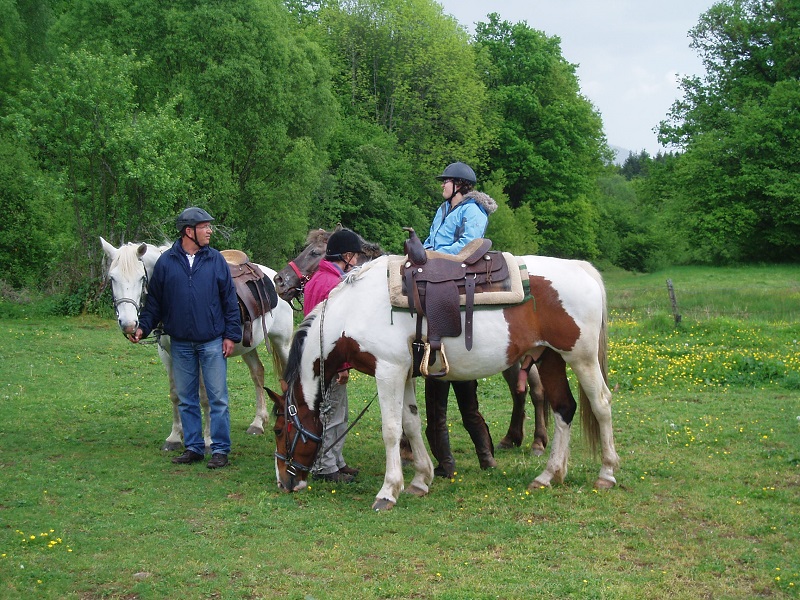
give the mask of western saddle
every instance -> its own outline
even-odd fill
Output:
[[[464,332],[466,349],[471,350],[473,343],[473,311],[475,294],[502,288],[509,278],[508,264],[501,252],[490,251],[492,240],[482,238],[473,240],[457,256],[426,250],[412,228],[403,228],[410,234],[405,243],[406,260],[401,268],[404,294],[408,296],[408,306],[412,315],[417,314],[416,336],[412,346],[414,357],[414,376],[439,377],[446,375],[449,369],[441,337],[458,337],[462,333],[460,296],[464,296]],[[442,370],[432,373],[427,368],[435,362],[437,350],[442,353]],[[422,327],[423,316],[428,320],[427,342],[423,342]]]
[[[273,283],[255,263],[250,262],[247,254],[239,250],[223,250],[221,252],[229,266],[237,294],[240,312],[242,328],[242,344],[246,347],[252,346],[252,325],[255,320],[271,311],[277,304],[278,299],[276,290]],[[266,322],[262,320],[265,344],[269,345],[267,335]]]

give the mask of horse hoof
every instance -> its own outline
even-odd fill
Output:
[[[541,442],[536,441],[531,444],[531,449],[532,453],[536,456],[540,456],[544,455],[544,447],[541,443]]]
[[[395,506],[395,502],[390,500],[381,498],[377,498],[373,504],[372,509],[377,512],[384,512],[390,510]]]
[[[511,449],[515,447],[519,447],[521,445],[521,441],[513,440],[506,436],[498,443],[498,449]]]
[[[183,448],[183,442],[165,442],[162,447],[161,450],[165,452],[170,452],[184,449]]]
[[[598,478],[594,485],[594,489],[601,490],[605,490],[612,489],[616,484],[616,482],[601,478]]]
[[[416,485],[411,485],[403,492],[417,497],[422,497],[427,495],[428,491]]]
[[[256,435],[256,436],[265,434],[263,428],[258,427],[251,425],[247,430],[247,434],[252,435]]]
[[[549,483],[544,483],[538,480],[535,480],[529,484],[528,489],[530,491],[535,491],[545,489],[551,487]]]

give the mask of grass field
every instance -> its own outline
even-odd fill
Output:
[[[592,489],[600,464],[582,444],[579,423],[574,428],[569,476],[563,485],[531,494],[526,488],[546,461],[523,448],[498,452],[498,469],[482,472],[451,401],[451,438],[459,469],[453,481],[436,480],[427,498],[404,496],[390,513],[373,513],[369,507],[382,482],[384,463],[379,410],[376,403],[350,434],[345,451],[349,463],[362,468],[355,484],[315,484],[300,494],[280,494],[275,485],[272,437],[247,437],[245,430],[253,415],[253,389],[240,358],[230,366],[233,446],[230,468],[212,472],[201,465],[176,466],[158,449],[169,431],[170,416],[165,375],[153,347],[130,345],[109,318],[40,316],[32,306],[0,306],[0,392],[0,598],[95,599],[428,598],[447,599],[530,598],[799,598],[800,590],[800,267],[754,267],[735,269],[682,268],[645,276],[606,272],[611,317],[610,366],[616,445],[622,461],[616,489],[604,493]],[[501,377],[480,381],[481,408],[497,441],[506,432],[511,404]],[[374,396],[374,381],[356,374],[349,385],[352,415]],[[672,279],[682,320],[676,328],[665,280]]]

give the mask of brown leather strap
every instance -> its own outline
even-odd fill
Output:
[[[473,311],[476,275],[468,274],[465,281],[465,346],[468,352],[471,350],[473,342]]]

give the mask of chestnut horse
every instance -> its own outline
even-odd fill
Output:
[[[169,249],[169,245],[159,247],[149,244],[132,242],[117,248],[101,237],[100,241],[109,263],[107,276],[111,285],[117,319],[123,334],[134,333],[138,325],[138,318],[147,293],[147,282],[161,253]],[[285,366],[289,351],[293,329],[293,313],[289,304],[279,299],[277,306],[268,314],[255,320],[252,324],[253,341],[250,346],[236,345],[232,356],[241,356],[248,367],[255,388],[256,400],[256,414],[246,432],[261,436],[269,419],[264,392],[264,367],[259,357],[257,347],[264,341],[264,328],[272,348],[272,358],[274,373],[279,377]],[[178,408],[179,401],[172,374],[169,335],[162,334],[157,337],[159,355],[169,377],[173,417],[172,430],[162,446],[163,451],[179,450],[183,448],[182,429]],[[204,433],[206,448],[210,447],[210,438],[208,412],[208,400],[203,386],[201,385],[200,395],[204,416]],[[274,276],[274,270],[258,265],[266,276]]]
[[[322,427],[319,418],[329,386],[338,369],[344,362],[376,379],[386,457],[385,479],[372,506],[376,510],[392,509],[404,487],[399,444],[402,432],[407,434],[414,456],[414,476],[406,492],[420,496],[428,493],[434,469],[423,442],[412,373],[411,341],[415,338],[415,318],[406,312],[393,312],[388,283],[389,256],[383,256],[356,269],[304,320],[294,337],[285,374],[285,395],[269,392],[275,404],[276,472],[279,487],[287,492],[302,489],[321,442]],[[600,274],[587,262],[526,255],[516,259],[527,269],[531,295],[520,304],[487,306],[473,314],[474,346],[466,351],[463,331],[458,338],[448,338],[448,380],[471,380],[491,376],[528,357],[537,360],[546,398],[554,413],[554,433],[547,465],[529,484],[531,491],[564,481],[567,473],[571,425],[578,406],[569,386],[566,369],[568,363],[578,380],[582,423],[585,437],[593,451],[600,444],[601,466],[595,488],[613,488],[619,460],[614,444],[609,390],[606,380],[607,358],[607,323],[605,290]]]
[[[316,270],[325,253],[328,237],[342,226],[338,226],[333,232],[322,229],[311,229],[306,240],[306,246],[297,257],[275,275],[274,280],[278,294],[286,301],[292,303],[299,301],[303,293],[304,286]],[[517,389],[520,369],[520,365],[516,362],[503,372],[503,376],[509,388],[513,404],[511,417],[508,431],[498,444],[498,448],[505,449],[521,446],[524,436],[526,393]],[[537,369],[534,366],[528,370],[528,381],[531,400],[534,407],[534,438],[531,444],[531,451],[539,457],[543,454],[548,442],[547,430],[549,413],[545,402],[541,383]],[[360,255],[360,264],[384,254],[379,246],[362,240],[363,254]]]

